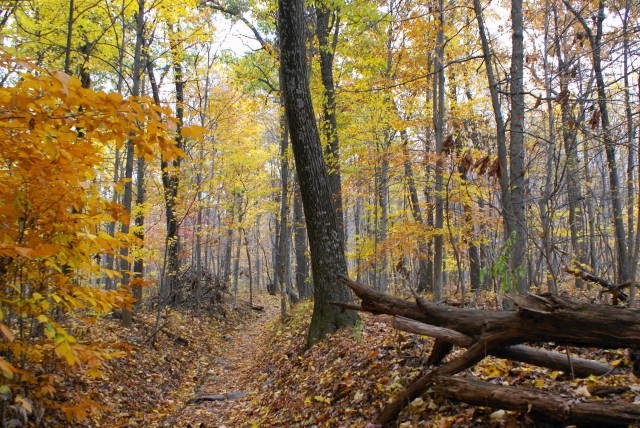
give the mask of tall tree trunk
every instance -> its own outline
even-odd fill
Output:
[[[333,72],[333,63],[340,27],[340,9],[326,0],[317,0],[316,5],[316,35],[318,39],[320,63],[320,71],[323,88],[322,118],[321,127],[326,139],[325,157],[328,173],[329,184],[331,189],[333,206],[336,211],[336,219],[341,240],[346,243],[345,234],[341,183],[340,160],[340,150],[337,129],[335,86]]]
[[[511,207],[513,211],[513,227],[509,239],[513,239],[510,251],[510,268],[512,277],[519,293],[525,293],[529,290],[526,269],[526,256],[527,234],[525,199],[525,160],[524,131],[525,110],[523,77],[524,55],[523,20],[523,0],[511,0],[512,39],[511,65],[510,74],[510,87],[511,109],[509,158],[510,164],[510,189]]]
[[[71,55],[73,30],[74,16],[74,0],[69,0],[68,14],[67,21],[67,27],[65,48],[64,63],[64,72],[71,75]]]
[[[381,147],[379,148],[380,160],[379,176],[377,180],[377,187],[376,192],[379,209],[379,214],[376,235],[376,243],[377,249],[376,253],[377,261],[375,268],[376,272],[376,289],[380,291],[386,291],[388,287],[388,256],[385,243],[387,238],[388,220],[388,213],[389,209],[388,204],[389,197],[388,193],[389,183],[389,166],[388,151],[390,143],[390,135],[386,135]]]
[[[434,59],[433,114],[433,120],[435,135],[436,164],[435,169],[435,215],[434,260],[433,298],[435,302],[443,299],[443,270],[444,248],[444,223],[443,174],[443,160],[445,99],[444,50],[444,0],[439,0],[438,11],[438,29],[436,37],[436,51]]]
[[[141,91],[141,85],[142,75],[144,67],[142,50],[144,42],[144,0],[138,0],[138,10],[136,16],[136,40],[134,53],[133,72],[132,96],[139,96]],[[132,183],[133,173],[134,149],[133,141],[131,139],[127,141],[126,147],[125,166],[123,196],[123,209],[130,215],[132,211],[133,181]],[[121,251],[120,267],[123,285],[128,285],[129,281],[129,274],[130,266],[127,260],[129,256],[129,249],[125,245]],[[123,309],[122,314],[122,322],[125,327],[131,327],[132,315],[130,309]],[[130,227],[130,219],[121,224],[121,234],[128,234]]]
[[[638,260],[637,256],[636,239],[637,231],[634,233],[636,226],[640,232],[640,224],[636,225],[634,221],[635,216],[634,212],[636,205],[634,202],[636,197],[635,180],[636,149],[634,149],[636,129],[634,122],[631,101],[630,78],[629,80],[630,71],[629,67],[630,55],[630,46],[629,27],[630,13],[632,6],[631,0],[625,0],[625,11],[623,17],[623,61],[625,113],[627,132],[627,230],[628,254],[631,259],[629,269],[629,280],[635,281]],[[632,282],[630,294],[635,297],[635,284]]]
[[[177,287],[177,277],[180,269],[179,250],[180,246],[179,231],[179,222],[176,211],[176,204],[178,195],[181,159],[177,157],[171,161],[161,158],[162,181],[164,194],[166,223],[166,272],[164,272],[164,278],[160,304],[173,304]],[[181,150],[184,144],[182,134],[184,111],[184,81],[183,68],[181,62],[181,48],[180,43],[173,27],[169,24],[168,29],[170,49],[172,63],[176,101],[175,113],[176,121],[176,131],[175,144]]]
[[[277,235],[277,246],[275,271],[277,279],[277,284],[280,295],[280,306],[282,319],[286,318],[286,306],[287,308],[286,294],[289,275],[290,251],[290,242],[289,235],[290,231],[288,219],[289,213],[288,195],[289,193],[289,162],[288,157],[289,133],[287,120],[282,109],[280,120],[281,120],[280,164],[280,198],[279,225]],[[282,74],[280,71],[280,84],[282,88]]]
[[[602,67],[602,51],[603,23],[605,19],[605,7],[604,0],[598,0],[598,11],[594,18],[595,24],[595,33],[584,17],[566,0],[562,0],[569,11],[578,19],[587,35],[590,44],[593,69],[596,83],[601,128],[607,162],[614,231],[617,265],[617,282],[621,283],[631,280],[630,276],[632,272],[628,255],[621,190],[619,180],[615,146],[610,121],[605,82]]]
[[[579,125],[572,111],[569,86],[570,71],[569,62],[565,55],[563,59],[562,45],[557,22],[557,11],[554,4],[553,9],[556,34],[554,41],[558,66],[560,92],[557,97],[561,111],[562,136],[565,154],[567,193],[567,200],[569,208],[569,222],[571,246],[575,259],[582,264],[588,264],[587,252],[587,242],[584,236],[584,217],[582,201],[583,199],[580,182],[580,159],[578,153],[577,130]],[[578,288],[582,287],[583,283],[582,279],[576,278],[575,283]]]
[[[281,67],[283,75],[283,92],[292,145],[300,187],[309,239],[314,286],[314,308],[308,336],[308,345],[313,345],[327,334],[346,326],[352,326],[360,319],[354,311],[340,309],[330,301],[352,302],[352,295],[337,280],[337,274],[347,275],[346,261],[335,210],[332,203],[332,193],[324,160],[311,99],[307,72],[305,37],[304,2],[300,0],[279,0],[278,31],[281,49]]]
[[[145,232],[144,227],[144,212],[142,208],[145,201],[145,183],[144,179],[145,169],[145,161],[143,157],[138,157],[136,169],[136,202],[137,210],[134,221],[135,226],[135,230],[134,234],[139,242],[140,248],[144,248]],[[133,296],[136,300],[134,307],[138,311],[142,302],[142,287],[140,282],[144,276],[144,258],[143,254],[138,254],[134,260],[133,273],[135,279],[137,280],[132,289]]]
[[[500,100],[500,84],[495,74],[493,63],[493,57],[488,39],[482,11],[482,6],[480,0],[474,0],[473,2],[476,19],[478,23],[479,33],[487,77],[493,113],[496,126],[496,138],[499,166],[501,173],[499,176],[500,194],[505,241],[509,242],[515,230],[515,219],[511,196],[511,183],[509,167],[509,154],[507,150],[505,121],[502,114],[502,108]]]
[[[547,109],[547,126],[545,156],[546,154],[545,169],[547,173],[545,176],[545,182],[542,194],[538,202],[542,232],[541,240],[543,256],[545,260],[548,272],[547,279],[547,283],[548,291],[553,294],[557,293],[557,275],[556,268],[553,258],[553,244],[552,240],[553,216],[552,200],[553,194],[553,180],[554,176],[553,171],[557,171],[553,164],[556,155],[555,140],[555,125],[552,98],[550,67],[548,55],[550,47],[550,32],[551,10],[549,0],[545,0],[544,39],[544,50],[543,57],[544,79]]]

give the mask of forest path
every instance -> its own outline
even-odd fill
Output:
[[[197,373],[200,378],[196,380],[196,387],[191,399],[206,396],[213,396],[214,401],[187,402],[170,418],[165,420],[164,426],[179,427],[208,428],[237,427],[247,425],[252,416],[252,401],[259,392],[261,383],[258,377],[257,367],[271,333],[273,325],[272,321],[279,317],[279,300],[271,296],[260,296],[259,304],[264,306],[264,310],[226,334],[222,346],[216,355],[212,355],[203,366],[198,367]]]

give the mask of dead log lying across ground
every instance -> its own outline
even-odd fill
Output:
[[[563,371],[578,377],[587,377],[591,375],[601,375],[608,374],[614,371],[615,367],[595,361],[533,347],[524,345],[514,345],[494,350],[490,354],[497,357]],[[473,342],[472,338],[456,331],[430,325],[402,317],[394,317],[392,325],[396,329],[420,335],[433,337],[443,342],[462,347],[469,347]],[[438,363],[441,361],[433,361]]]
[[[432,303],[418,297],[413,302],[390,296],[343,277],[338,277],[362,300],[360,309],[376,314],[386,314],[404,317],[428,325],[428,328],[442,327],[432,334],[437,340],[439,355],[430,361],[440,362],[453,344],[462,344],[468,348],[462,355],[432,370],[425,372],[398,394],[385,408],[377,421],[385,426],[392,423],[405,405],[423,393],[439,379],[444,379],[471,367],[488,355],[508,356],[514,347],[518,357],[533,349],[538,356],[545,352],[539,349],[514,346],[523,343],[553,343],[561,345],[604,348],[640,348],[640,312],[635,310],[608,306],[578,303],[562,297],[549,295],[512,296],[517,310],[499,312],[455,307]],[[625,412],[623,417],[610,419],[611,424],[625,424],[640,421],[640,412]],[[577,362],[583,369],[593,363],[593,368],[605,370],[599,363],[582,359]],[[484,405],[503,407],[503,402],[490,396]],[[538,414],[555,411],[552,406],[538,406]],[[561,402],[565,400],[547,392],[544,399]],[[592,408],[598,411],[599,407],[582,406],[580,412],[587,408]],[[557,352],[554,357],[550,366],[557,363]],[[535,364],[545,365],[544,358]]]
[[[640,418],[640,405],[607,400],[598,400],[578,401],[565,398],[545,391],[498,385],[474,379],[459,377],[449,377],[443,376],[435,379],[432,388],[436,394],[475,405],[495,407],[526,412],[537,418],[550,420],[565,426],[570,425],[604,427],[620,425],[624,426],[637,422]]]

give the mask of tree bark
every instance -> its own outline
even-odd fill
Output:
[[[439,0],[438,7],[438,29],[436,37],[436,53],[434,59],[433,104],[433,120],[435,135],[436,164],[435,169],[435,220],[434,229],[435,235],[433,240],[434,246],[433,271],[433,301],[440,301],[443,297],[443,272],[444,250],[444,212],[443,183],[443,167],[444,161],[443,157],[444,135],[445,95],[444,52],[444,0]]]
[[[295,273],[296,285],[297,290],[301,299],[307,299],[312,297],[312,287],[309,283],[308,263],[306,254],[307,246],[307,235],[304,221],[304,216],[299,187],[296,182],[294,189],[294,231],[295,235],[294,242],[294,248],[296,263],[296,269]]]
[[[581,401],[573,399],[568,399],[558,395],[543,391],[519,387],[504,386],[469,378],[446,376],[437,377],[432,386],[433,391],[439,395],[472,404],[497,408],[521,411],[530,414],[536,419],[551,420],[564,426],[570,425],[603,427],[608,426],[626,426],[640,421],[640,409],[637,405],[610,401],[597,400]]]
[[[332,194],[324,161],[309,89],[305,40],[304,2],[300,0],[279,0],[278,31],[280,40],[281,66],[283,77],[283,92],[292,145],[300,187],[309,240],[314,284],[314,308],[308,336],[308,345],[313,345],[327,334],[341,327],[354,325],[360,319],[355,311],[340,309],[328,302],[332,301],[351,302],[352,298],[348,290],[337,281],[337,274],[345,274],[347,270],[346,261],[335,210],[332,203]]]
[[[526,293],[528,289],[526,266],[526,255],[527,235],[525,197],[525,157],[524,134],[525,112],[523,71],[524,63],[523,0],[511,0],[512,43],[510,79],[511,116],[509,157],[510,163],[510,189],[511,207],[513,211],[513,228],[509,237],[512,241],[510,252],[510,268],[513,282],[518,293]]]
[[[162,180],[164,193],[166,224],[166,270],[164,274],[163,288],[161,292],[161,304],[173,304],[177,287],[177,278],[180,268],[179,251],[180,247],[179,222],[176,211],[176,207],[179,185],[181,159],[178,157],[170,161],[163,158],[161,160]],[[181,62],[180,44],[173,28],[169,26],[168,31],[173,70],[176,101],[175,111],[176,115],[176,135],[175,142],[177,147],[181,149],[184,143],[182,135],[184,112],[184,82],[183,68]]]
[[[321,127],[326,140],[325,157],[327,168],[329,184],[331,189],[333,206],[336,211],[336,219],[341,241],[346,242],[345,235],[340,166],[340,149],[337,128],[335,88],[333,69],[334,58],[340,27],[340,12],[339,7],[331,6],[324,0],[319,0],[316,4],[316,34],[318,41],[320,64],[320,71],[323,88],[322,118]]]
[[[602,375],[613,372],[615,368],[609,365],[577,357],[568,357],[564,354],[524,345],[514,345],[494,350],[490,354],[497,357],[562,371],[580,377],[587,377],[591,375]],[[402,317],[395,317],[392,324],[394,328],[416,334],[433,337],[437,340],[443,341],[457,346],[468,347],[473,343],[473,339],[469,336],[460,333],[454,330],[438,327]]]
[[[423,218],[414,177],[408,145],[409,141],[406,129],[402,129],[401,136],[404,159],[404,168],[405,178],[409,194],[409,201],[412,215],[415,222],[424,226]],[[430,289],[432,285],[430,280],[429,267],[427,259],[428,253],[428,248],[426,240],[420,236],[418,243],[418,284],[417,288],[419,292],[424,292]]]

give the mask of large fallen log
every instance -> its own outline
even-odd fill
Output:
[[[362,299],[361,309],[376,314],[398,315],[433,325],[458,331],[476,340],[482,336],[489,334],[499,336],[494,339],[504,345],[526,342],[533,343],[545,343],[549,342],[578,346],[609,348],[640,348],[640,312],[633,309],[578,303],[562,297],[547,294],[518,296],[510,297],[517,306],[516,310],[498,312],[465,308],[460,308],[429,302],[420,297],[414,302],[387,295],[340,275],[339,280],[352,289],[357,296]]]
[[[601,400],[593,400],[583,401],[565,398],[558,395],[544,391],[519,387],[504,386],[469,378],[445,376],[435,378],[431,387],[436,394],[468,403],[483,406],[520,411],[530,413],[534,418],[552,420],[565,426],[570,425],[603,427],[608,426],[626,426],[640,421],[640,405]]]
[[[591,375],[604,375],[614,371],[615,367],[599,362],[573,356],[569,357],[565,354],[532,347],[524,345],[514,345],[494,350],[491,354],[497,357],[562,371],[577,377],[587,377]],[[403,317],[394,317],[392,324],[394,328],[408,332],[432,337],[462,347],[469,347],[473,342],[472,338],[456,331],[423,323]]]
[[[445,329],[441,334],[453,332],[471,339],[466,351],[460,356],[430,371],[425,371],[388,403],[376,421],[386,427],[395,421],[399,412],[406,404],[426,391],[438,377],[449,376],[471,367],[490,354],[496,355],[515,345],[523,343],[553,343],[586,347],[613,348],[640,348],[640,312],[632,309],[590,304],[581,304],[563,297],[546,294],[540,295],[512,296],[516,310],[498,312],[455,307],[429,302],[417,296],[413,302],[390,296],[358,283],[340,275],[339,280],[354,291],[361,300],[361,309],[376,314],[398,315]],[[440,359],[450,345],[443,339],[437,339],[440,349],[434,360]],[[640,421],[640,415],[631,415],[634,421]]]

